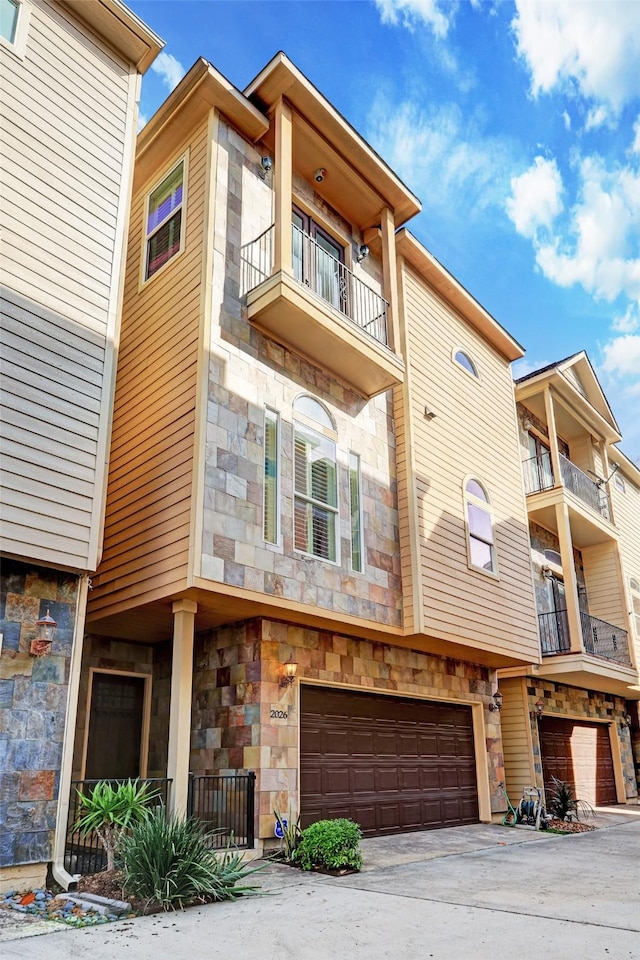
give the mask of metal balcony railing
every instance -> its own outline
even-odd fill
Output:
[[[609,520],[609,507],[606,493],[601,486],[592,480],[572,462],[561,454],[559,455],[563,485],[581,500],[606,519]]]
[[[356,276],[346,266],[333,256],[314,238],[292,223],[292,261],[294,278],[300,283],[306,286],[368,335],[384,346],[388,346],[387,312],[388,306],[387,301]],[[273,225],[241,250],[242,273],[242,293],[246,294],[271,276],[273,267],[273,239],[274,229]]]
[[[565,456],[559,453],[562,485],[595,511],[605,518],[610,519],[608,500],[605,490]],[[553,488],[555,481],[550,453],[546,452],[540,455],[523,461],[523,468],[525,491],[527,495]]]
[[[627,632],[623,629],[581,611],[581,622],[585,652],[626,665],[631,665]]]
[[[539,628],[542,656],[548,656],[570,652],[570,643],[569,628],[566,609],[549,613],[539,614]]]

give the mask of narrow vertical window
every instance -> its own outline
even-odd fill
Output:
[[[17,0],[0,0],[0,36],[9,44],[14,45],[16,37],[19,13],[19,5]]]
[[[492,513],[488,495],[482,485],[476,479],[470,479],[465,486],[465,493],[469,562],[471,566],[477,569],[495,573],[497,570]]]
[[[185,161],[183,158],[150,194],[148,200],[145,234],[146,240],[146,256],[145,279],[149,278],[182,249],[184,220],[183,216],[184,196]]]
[[[337,479],[335,445],[332,441],[296,422],[295,432],[295,548],[305,553],[335,562],[337,558],[336,541],[337,509]]]
[[[280,418],[277,412],[269,408],[265,408],[264,459],[263,531],[264,541],[274,544],[279,543],[279,457],[280,435]]]
[[[361,482],[360,461],[360,456],[350,451],[349,459],[350,501],[351,531],[351,567],[356,572],[363,572],[363,538]]]

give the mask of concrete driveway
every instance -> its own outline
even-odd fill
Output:
[[[332,960],[339,957],[349,960],[405,960],[640,960],[640,816],[638,811],[592,833],[563,837],[484,825],[365,841],[366,868],[361,874],[335,879],[271,864],[261,877],[265,896],[228,904],[209,905],[173,915],[162,915],[2,943],[1,960],[114,960],[123,956],[137,960]]]

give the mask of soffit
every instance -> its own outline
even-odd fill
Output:
[[[159,37],[120,0],[61,0],[62,6],[72,11],[75,16],[82,20],[130,62],[134,63],[140,73],[144,74],[164,46],[164,41]]]

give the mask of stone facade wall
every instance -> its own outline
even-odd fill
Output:
[[[634,798],[638,796],[638,784],[636,779],[632,746],[628,730],[621,731],[620,724],[627,712],[624,698],[600,692],[555,683],[547,680],[528,678],[527,683],[528,711],[532,712],[537,701],[542,699],[544,716],[569,717],[573,719],[596,720],[615,723],[618,731],[622,764],[627,798]],[[532,736],[535,772],[538,786],[543,786],[539,733],[537,721],[531,720]]]
[[[245,307],[239,296],[242,246],[258,236],[271,222],[271,190],[259,174],[259,152],[220,122],[216,178],[214,280],[212,303],[202,553],[202,577],[318,608],[396,626],[401,624],[401,591],[394,437],[390,397],[382,396],[368,402],[312,364],[263,336],[247,320]],[[339,487],[339,524],[340,562],[336,564],[295,553],[293,534],[293,403],[302,392],[324,403],[336,426]],[[281,414],[281,544],[272,546],[263,540],[264,409],[267,404]],[[365,568],[362,574],[350,570],[350,528],[348,452],[360,454],[365,525]],[[372,261],[367,270],[376,272]]]
[[[544,550],[551,550],[560,551],[560,545],[557,536],[531,521],[529,527],[532,555],[532,561],[537,612],[540,614],[550,612],[552,608],[547,580],[542,571],[542,567],[545,563]],[[588,598],[581,551],[574,547],[573,551],[575,572],[578,586],[578,596],[580,609],[588,613]]]
[[[374,691],[379,690],[466,703],[480,702],[485,704],[486,751],[493,811],[502,811],[504,803],[498,784],[505,779],[499,714],[488,710],[494,689],[487,668],[376,642],[355,639],[337,633],[314,630],[268,620],[256,620],[198,635],[194,661],[191,771],[203,774],[255,770],[260,838],[273,837],[273,809],[287,811],[290,804],[297,807],[299,704],[298,684],[283,688],[279,684],[283,663],[292,653],[298,664],[298,678]]]
[[[66,716],[69,672],[77,609],[79,578],[72,574],[3,559],[1,582],[0,613],[3,644],[0,660],[0,868],[18,864],[47,863],[52,856],[62,750]],[[50,653],[37,659],[29,655],[30,642],[37,636],[36,622],[48,611],[58,625]]]

